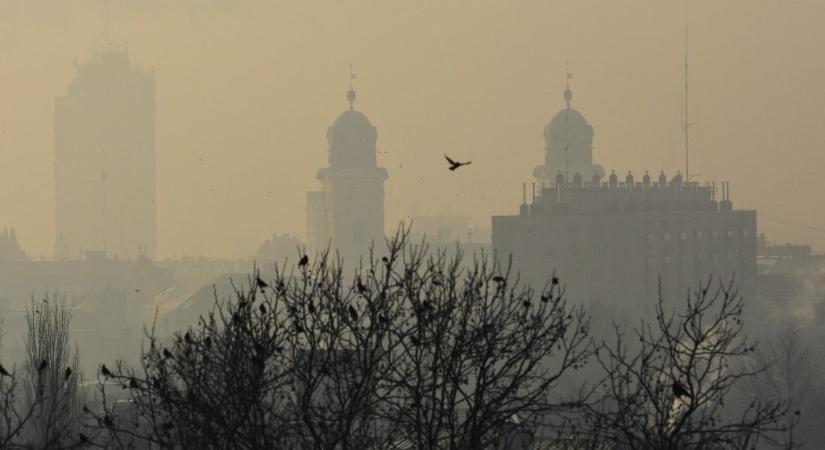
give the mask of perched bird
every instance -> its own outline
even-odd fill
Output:
[[[72,370],[70,367],[66,367],[64,376],[64,380],[68,380],[70,378],[72,374]]]
[[[504,277],[500,276],[497,275],[492,278],[492,280],[498,283],[502,283],[506,282],[506,279]]]
[[[303,267],[307,265],[309,261],[309,259],[307,255],[305,253],[300,259],[298,263],[299,268],[300,267]]]
[[[174,359],[173,355],[172,354],[168,349],[164,348],[163,350],[163,354],[164,358],[169,359]]]
[[[685,386],[679,382],[675,381],[672,386],[673,393],[676,398],[687,397],[691,397],[689,392]]]
[[[256,281],[257,287],[263,290],[265,288],[269,287],[269,284],[264,281],[260,276],[256,276]]]
[[[259,306],[259,310],[262,315],[266,314],[266,310],[267,311],[265,306],[262,302]]]
[[[445,154],[445,158],[448,162],[450,166],[448,170],[454,171],[462,166],[468,165],[471,164],[471,161],[463,162],[456,161],[452,159]]]
[[[385,264],[389,264],[389,259],[385,256],[382,257],[382,262]]]
[[[86,444],[90,443],[90,440],[89,439],[84,433],[80,432],[79,431],[78,436],[79,442],[82,444]]]
[[[315,308],[314,304],[310,301],[309,303],[308,301],[307,307],[310,314],[315,314],[316,309]]]
[[[11,375],[1,364],[0,367],[0,376],[9,376]]]
[[[368,291],[367,287],[364,285],[359,277],[357,280],[356,286],[359,293],[363,295],[364,294]]]
[[[548,295],[542,295],[541,297],[541,301],[544,303],[546,303],[550,300],[550,296]]]
[[[41,372],[45,370],[48,366],[48,361],[44,359],[39,365],[38,368],[38,372]]]
[[[358,314],[355,308],[351,305],[349,305],[348,310],[351,320],[354,322],[358,320]]]
[[[137,380],[133,377],[130,377],[129,386],[129,387],[134,389],[139,387]]]
[[[105,364],[102,364],[100,370],[100,372],[103,376],[108,377],[112,377],[113,374],[111,372],[106,366]]]
[[[526,299],[523,301],[523,305],[525,308],[529,308],[531,306],[531,302],[528,300]]]
[[[410,342],[411,342],[413,346],[418,346],[420,345],[420,341],[414,336],[410,336]]]
[[[209,336],[207,336],[204,341],[205,346],[208,348],[210,348],[212,343],[211,337]]]
[[[187,344],[192,344],[193,342],[191,335],[191,333],[187,331],[184,336],[184,339]]]
[[[114,423],[111,417],[108,414],[104,416],[103,421],[103,422],[105,426],[110,428],[114,427]]]
[[[551,285],[557,285],[559,284],[559,280],[558,277],[554,276],[553,276],[551,280]]]

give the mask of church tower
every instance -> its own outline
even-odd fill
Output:
[[[545,183],[549,186],[554,184],[559,173],[563,175],[567,181],[571,181],[577,173],[585,180],[591,180],[596,173],[600,178],[604,173],[603,167],[593,163],[593,128],[581,113],[571,107],[573,95],[569,82],[573,75],[568,72],[566,88],[564,92],[565,108],[558,112],[544,128],[545,153],[544,164],[536,167],[533,174],[537,182]]]
[[[384,222],[384,181],[389,177],[386,169],[377,166],[376,155],[377,131],[364,114],[354,108],[356,94],[351,85],[347,95],[349,109],[338,116],[327,132],[328,150],[328,166],[319,170],[316,177],[322,184],[322,191],[308,192],[307,225],[307,239],[312,251],[321,251],[329,247],[349,261],[355,261],[361,256],[366,256],[373,242],[378,250],[383,246],[385,237]]]

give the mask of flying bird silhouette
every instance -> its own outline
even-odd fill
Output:
[[[690,393],[685,386],[678,381],[674,381],[672,388],[673,393],[676,398],[687,397],[691,397]]]
[[[449,164],[450,165],[449,169],[450,171],[454,171],[461,167],[462,166],[468,165],[472,163],[472,161],[462,162],[456,161],[452,159],[445,154],[445,158]]]
[[[303,267],[307,265],[309,261],[308,255],[304,254],[299,261],[298,265],[299,267]]]

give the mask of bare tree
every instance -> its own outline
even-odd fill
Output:
[[[588,320],[582,309],[568,306],[557,278],[551,277],[542,293],[519,284],[517,275],[481,255],[467,262],[459,250],[451,259],[443,251],[430,254],[425,245],[407,247],[397,255],[392,252],[382,268],[384,284],[368,285],[364,296],[368,303],[391,294],[400,304],[392,318],[394,349],[390,377],[385,382],[386,399],[383,408],[394,431],[389,448],[407,442],[417,449],[481,449],[502,445],[510,437],[536,433],[552,413],[568,407],[554,389],[561,377],[583,366],[590,355]]]
[[[351,279],[344,276],[343,262],[327,253],[301,258],[297,266],[279,265],[270,280],[257,274],[228,301],[216,301],[213,311],[194,328],[164,340],[150,330],[140,369],[101,366],[101,377],[130,390],[133,415],[127,420],[106,404],[98,419],[104,431],[93,438],[100,445],[128,447],[135,438],[166,448],[270,448],[280,446],[312,450],[341,450],[396,447],[400,441],[412,441],[415,448],[481,449],[496,445],[518,425],[529,432],[560,404],[552,390],[561,376],[582,366],[590,352],[587,320],[582,310],[567,306],[559,283],[554,277],[541,295],[519,286],[516,277],[481,258],[467,264],[460,253],[452,259],[439,252],[430,257],[426,246],[407,245],[408,230],[402,227],[388,243],[383,257],[376,252],[355,269]]]
[[[744,304],[732,282],[720,283],[712,290],[710,280],[688,297],[681,312],[668,312],[662,297],[657,304],[655,320],[651,323],[643,322],[629,334],[616,327],[616,341],[601,346],[597,359],[605,374],[603,379],[595,388],[598,400],[588,404],[584,416],[584,426],[577,431],[598,443],[611,443],[615,448],[647,450],[706,449],[749,449],[769,433],[784,428],[778,422],[786,411],[785,404],[753,395],[740,407],[731,410],[725,404],[734,401],[735,389],[761,373],[764,367],[746,367],[741,363],[752,356],[755,347],[743,336],[741,317]]]
[[[26,355],[23,374],[23,387],[27,409],[32,411],[32,419],[26,430],[26,435],[31,448],[53,449],[70,448],[77,442],[80,412],[83,403],[78,383],[82,378],[79,367],[78,352],[72,342],[70,334],[71,310],[64,297],[46,293],[39,301],[33,298],[25,314],[27,328]]]
[[[804,419],[809,417],[814,421],[823,411],[820,404],[824,398],[825,380],[823,376],[823,366],[818,354],[805,340],[798,324],[792,321],[788,321],[779,326],[774,332],[766,335],[765,341],[752,356],[749,366],[759,368],[764,367],[757,377],[752,378],[743,389],[744,394],[756,395],[786,403],[791,413],[783,418],[785,430],[777,439],[781,446],[787,450],[801,448],[805,442],[803,437],[797,431]]]

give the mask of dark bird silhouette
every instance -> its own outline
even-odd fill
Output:
[[[86,444],[90,443],[90,440],[89,439],[84,433],[80,432],[79,431],[78,436],[79,442],[82,444]]]
[[[541,297],[541,301],[544,303],[546,303],[550,300],[550,296],[548,295],[542,295]]]
[[[410,336],[410,342],[411,342],[413,346],[418,346],[420,345],[420,341],[414,336]]]
[[[0,367],[0,376],[9,376],[11,375],[1,364]]]
[[[134,377],[130,377],[129,383],[129,387],[133,389],[138,388],[139,386],[137,381]]]
[[[348,308],[348,310],[351,320],[354,322],[358,320],[358,314],[355,308],[351,305],[349,305]]]
[[[559,284],[559,280],[558,277],[554,276],[553,276],[551,280],[551,285],[557,285]]]
[[[264,281],[264,280],[259,277],[261,276],[256,276],[256,281],[257,287],[263,290],[265,288],[269,287],[269,284]]]
[[[112,377],[112,375],[111,371],[107,368],[105,364],[102,364],[100,369],[100,373],[105,377]]]
[[[259,310],[262,315],[266,314],[267,311],[265,306],[262,302],[259,306]]]
[[[193,342],[191,335],[191,333],[187,331],[184,336],[184,339],[187,344],[192,344]]]
[[[314,304],[311,302],[310,301],[307,305],[308,310],[310,314],[315,314],[316,309],[315,308]]]
[[[43,360],[39,365],[38,368],[38,372],[43,372],[48,366],[48,362],[47,360]]]
[[[385,264],[389,264],[389,259],[385,256],[382,257],[382,262]]]
[[[64,380],[66,380],[66,381],[70,378],[72,374],[72,370],[70,367],[66,367],[64,376]]]
[[[110,428],[114,427],[114,423],[111,417],[108,414],[104,416],[103,421],[104,425],[109,428]]]
[[[309,261],[309,259],[307,255],[303,255],[300,259],[298,263],[299,268],[300,267],[303,267],[307,265]]]
[[[687,397],[691,397],[689,392],[685,386],[679,382],[675,381],[672,386],[673,393],[676,398]]]
[[[172,354],[168,349],[164,348],[163,350],[163,354],[164,358],[169,359],[174,359],[173,355]]]
[[[364,285],[359,277],[357,280],[356,286],[359,293],[363,295],[364,294],[368,291],[366,286]]]
[[[526,299],[523,301],[523,305],[525,308],[529,308],[531,306],[531,302],[528,300]]]
[[[500,276],[496,276],[492,278],[492,280],[498,283],[502,283],[506,282],[506,279],[504,277]]]
[[[471,161],[463,162],[456,161],[452,159],[446,155],[444,155],[449,164],[450,165],[449,170],[454,171],[456,170],[462,166],[468,165],[472,163]]]
[[[212,343],[211,337],[207,336],[204,341],[205,346],[208,348],[210,348]]]

